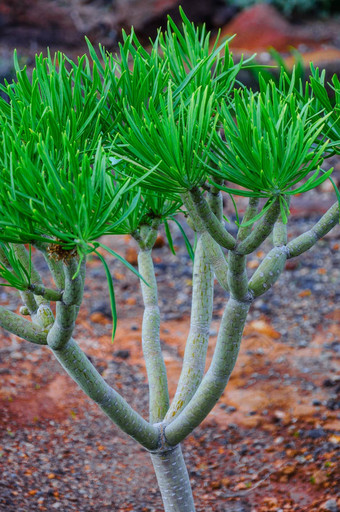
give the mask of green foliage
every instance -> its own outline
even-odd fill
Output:
[[[212,44],[205,26],[195,28],[181,9],[182,25],[179,29],[170,18],[165,33],[159,32],[148,51],[142,47],[133,30],[129,35],[123,32],[123,40],[116,55],[108,53],[100,45],[98,55],[88,40],[90,58],[83,56],[75,63],[59,52],[54,56],[37,56],[32,74],[21,68],[15,55],[16,80],[0,86],[7,100],[0,98],[0,170],[2,186],[0,190],[0,240],[4,243],[30,243],[49,240],[62,246],[64,250],[77,250],[81,260],[88,252],[96,250],[98,237],[107,234],[132,233],[137,235],[143,225],[154,225],[174,219],[182,206],[182,193],[203,185],[209,180],[223,182],[219,187],[229,192],[267,198],[270,204],[275,197],[280,196],[283,219],[288,215],[286,196],[307,191],[327,179],[331,172],[324,173],[319,169],[328,144],[320,139],[320,135],[333,138],[333,146],[339,139],[338,115],[339,91],[337,95],[337,106],[334,112],[324,90],[323,75],[314,72],[310,85],[304,86],[299,76],[282,73],[277,84],[260,79],[261,91],[257,94],[245,89],[236,81],[239,70],[250,65],[246,62],[234,63],[226,42]],[[243,187],[237,193],[225,180]],[[340,83],[334,78],[334,88],[338,91]],[[225,140],[220,136],[222,128]]]
[[[203,160],[204,155],[211,144],[216,125],[217,117],[214,118],[214,95],[207,89],[198,88],[191,97],[188,104],[182,97],[174,112],[174,99],[170,89],[166,97],[160,100],[160,110],[158,111],[150,97],[148,109],[144,108],[141,115],[135,110],[131,108],[131,114],[126,114],[126,123],[120,125],[116,139],[114,151],[116,155],[122,158],[128,168],[125,172],[129,172],[139,177],[145,175],[145,172],[155,168],[155,172],[150,173],[143,181],[143,186],[155,191],[159,191],[165,194],[169,193],[180,193],[204,182],[206,177],[207,169]]]
[[[311,68],[312,74],[310,82],[313,93],[323,111],[325,118],[324,135],[333,142],[332,146],[332,150],[338,154],[340,154],[340,83],[339,79],[335,74],[332,78],[332,82],[327,90],[325,82],[325,71],[320,72],[318,68],[316,69],[312,66]],[[329,88],[334,92],[334,99],[330,97]]]
[[[251,197],[264,197],[272,200],[279,196],[284,211],[288,211],[284,196],[305,192],[325,181],[333,170],[323,174],[319,168],[322,163],[327,143],[322,143],[318,138],[324,127],[324,119],[315,116],[309,101],[301,106],[292,92],[288,95],[280,93],[274,83],[266,84],[262,81],[260,94],[246,91],[236,91],[232,104],[223,102],[220,115],[225,141],[216,133],[214,141],[214,153],[211,158],[219,168],[211,168],[212,175],[243,187],[241,191],[215,184],[222,189],[235,194]],[[306,181],[299,185],[314,170]]]
[[[1,283],[0,286],[10,286],[22,291],[28,289],[31,283],[31,267],[27,269],[16,255],[14,247],[4,242],[0,241],[0,277],[5,280],[5,283]],[[29,261],[31,261],[31,254],[29,254]]]
[[[274,81],[280,90],[282,86],[282,79],[286,80],[295,81],[296,84],[305,83],[307,74],[301,53],[295,49],[291,49],[290,52],[294,60],[294,65],[292,68],[288,67],[284,59],[279,52],[272,48],[268,51],[275,65],[266,67],[254,64],[250,71],[257,81],[261,79],[267,82]]]

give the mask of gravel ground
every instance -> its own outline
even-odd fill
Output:
[[[250,329],[246,333],[241,362],[230,385],[232,389],[209,418],[184,444],[198,511],[235,512],[298,511],[338,511],[336,488],[338,482],[337,461],[340,436],[335,429],[339,424],[339,402],[340,382],[335,373],[339,356],[340,234],[339,225],[313,249],[298,259],[290,261],[286,272],[266,295],[256,301],[249,315]],[[47,350],[17,340],[3,331],[0,348],[1,400],[2,404],[0,446],[0,510],[8,512],[59,510],[65,512],[110,512],[115,511],[160,512],[162,508],[148,454],[116,429],[62,372]],[[109,304],[103,294],[105,274],[94,258],[89,264],[85,301],[77,330],[78,340],[104,377],[124,395],[135,408],[147,416],[147,386],[142,362],[134,357],[132,347],[139,344],[141,300],[133,294],[137,284],[133,275],[126,281],[119,261],[110,261],[110,267],[115,278],[120,322],[116,346],[101,340],[109,338],[111,326]],[[174,227],[174,242],[178,249],[176,257],[170,254],[165,246],[154,251],[163,321],[162,340],[170,367],[178,363],[181,354],[173,337],[190,312],[191,264],[180,235]],[[267,388],[260,386],[271,386],[277,395],[288,392],[309,398],[310,410],[305,416],[290,412],[283,404],[278,410],[260,406],[244,410],[236,401],[239,396],[245,397],[245,405],[253,394],[267,393]],[[309,228],[320,216],[319,210],[332,200],[330,192],[321,193],[321,197],[311,194],[308,213],[304,214],[303,205],[290,225],[290,234],[295,236]],[[217,286],[215,298],[215,315],[211,334],[214,339],[225,293]],[[278,334],[270,335],[270,348],[266,346],[266,332],[257,344],[252,332],[260,322]],[[0,300],[14,310],[19,305],[13,294],[2,291]],[[114,248],[123,251],[134,248],[132,242],[118,240]],[[253,269],[264,254],[260,252],[249,258]],[[43,271],[44,263],[38,258],[37,264]]]

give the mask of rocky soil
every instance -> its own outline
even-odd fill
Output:
[[[226,391],[208,418],[184,443],[184,450],[199,512],[207,511],[256,512],[278,511],[315,512],[338,510],[340,419],[339,415],[340,293],[340,232],[338,226],[309,253],[287,263],[286,272],[268,293],[254,303],[245,332],[240,356]],[[83,394],[56,363],[48,349],[25,343],[2,330],[0,340],[1,407],[0,462],[0,510],[8,512],[48,511],[79,512],[127,511],[162,512],[161,502],[148,454],[114,426]],[[110,339],[111,321],[104,272],[98,259],[92,257],[88,264],[88,279],[75,337],[102,374],[132,405],[147,417],[148,390],[140,344],[142,304],[134,276],[126,275],[119,261],[108,259],[115,281],[120,321],[114,343]],[[161,336],[171,395],[175,390],[189,324],[191,281],[191,263],[179,233],[173,226],[173,233],[178,255],[171,255],[163,237],[154,253],[162,314]],[[331,191],[325,187],[307,196],[307,203],[300,200],[293,203],[290,236],[295,236],[309,228],[334,199]],[[208,365],[212,355],[225,298],[217,284]],[[107,242],[134,263],[137,253],[133,241],[124,236]],[[1,303],[17,311],[18,299],[5,287],[1,293]],[[253,272],[269,247],[264,246],[248,260],[249,273]],[[44,261],[35,255],[37,267],[44,272]],[[226,206],[226,212],[232,218],[232,209]]]

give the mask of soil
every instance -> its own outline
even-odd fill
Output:
[[[340,418],[339,412],[340,296],[340,232],[338,226],[303,257],[289,261],[282,277],[266,295],[254,303],[244,335],[240,356],[225,393],[210,415],[183,444],[198,511],[258,512],[277,511],[316,512],[338,510]],[[8,512],[51,511],[55,509],[65,512],[161,512],[162,505],[148,454],[114,426],[94,404],[90,402],[58,365],[47,348],[32,345],[1,330],[0,361],[1,386],[0,483],[0,510]],[[140,412],[147,418],[148,389],[140,342],[141,334],[142,302],[140,294],[136,292],[137,278],[125,272],[119,261],[107,257],[115,281],[119,318],[117,334],[112,345],[110,309],[104,271],[98,258],[89,259],[84,303],[80,311],[75,338],[105,378]],[[161,339],[168,373],[170,393],[174,395],[189,326],[191,279],[191,263],[176,225],[172,227],[177,256],[171,254],[162,234],[154,254],[162,315]],[[292,203],[293,216],[289,228],[290,236],[295,236],[309,228],[334,200],[334,194],[326,186]],[[225,299],[224,292],[217,286],[207,366],[211,358]],[[137,249],[129,236],[103,240],[134,263]],[[8,288],[2,288],[1,303],[17,311],[20,302]],[[269,248],[265,246],[248,260],[249,273],[253,272]],[[46,266],[39,254],[34,254],[36,265],[44,274]],[[226,214],[233,219],[233,209],[228,204]],[[339,180],[339,164],[336,160],[335,180]],[[237,205],[242,212],[243,202],[240,198]]]
[[[238,361],[227,389],[210,415],[183,444],[198,512],[294,512],[340,511],[339,493],[340,391],[339,364],[340,342],[340,231],[338,226],[308,253],[287,263],[285,274],[264,297],[257,300],[251,310]],[[0,426],[0,511],[13,512],[43,511],[82,512],[162,512],[161,501],[148,453],[119,431],[64,373],[47,348],[24,342],[0,329]],[[111,316],[104,270],[99,260],[93,256],[89,259],[85,298],[77,323],[76,339],[104,377],[142,414],[147,417],[148,389],[141,345],[142,301],[136,277],[126,273],[120,262],[107,257],[115,282],[119,322],[115,340],[111,342]],[[189,326],[191,282],[191,263],[177,226],[172,227],[177,256],[170,254],[163,234],[154,253],[162,315],[161,336],[171,395],[175,392]],[[28,63],[41,45],[62,48],[71,58],[84,52],[84,47],[68,29],[69,42],[59,43],[63,27],[53,22],[53,10],[48,10],[49,20],[56,30],[47,34],[42,17],[37,15],[35,24],[13,22],[10,8],[21,2],[4,2],[1,23],[5,20],[0,41],[0,75],[8,74],[14,43]],[[309,228],[334,201],[333,191],[325,186],[293,202],[289,236],[296,236]],[[90,2],[81,2],[83,23],[88,23],[94,39],[108,45],[114,40],[115,28],[105,23],[108,1],[95,3],[96,17]],[[339,20],[304,23],[304,32],[327,34],[335,57],[330,60],[339,66]],[[226,298],[224,292],[216,285],[214,316],[207,366],[212,355],[220,318]],[[119,237],[103,241],[135,263],[136,247],[130,238]],[[0,288],[0,303],[18,312],[19,300],[10,289]],[[268,248],[264,246],[247,261],[250,274],[256,269]],[[49,284],[44,261],[38,254],[34,254],[36,264]],[[74,12],[75,1],[71,1],[73,15],[66,21],[83,30]],[[317,52],[329,59],[330,49],[321,42]],[[339,185],[340,163],[335,159],[335,179]],[[309,48],[302,45],[298,48],[310,61]],[[233,207],[226,205],[226,214],[234,220]],[[134,2],[135,18],[142,6]],[[65,2],[56,2],[58,8],[67,7]],[[238,203],[241,212],[244,204],[241,198]],[[263,61],[269,56],[261,51]]]

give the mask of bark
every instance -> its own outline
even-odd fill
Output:
[[[195,512],[195,508],[192,493],[188,472],[185,464],[180,445],[166,451],[158,453],[151,453],[151,457],[163,501],[165,512]]]
[[[138,264],[140,273],[149,285],[148,287],[141,279],[141,285],[144,304],[144,310],[142,332],[142,344],[149,384],[149,400],[150,422],[157,423],[163,420],[169,406],[169,402],[167,378],[165,365],[161,350],[160,341],[160,313],[158,305],[157,286],[151,253],[151,249],[140,250],[138,257]]]
[[[183,410],[196,391],[202,379],[204,371],[209,337],[209,331],[212,317],[213,303],[213,273],[205,252],[201,236],[196,247],[193,274],[193,282],[192,301],[190,329],[186,345],[182,369],[176,393],[165,419],[171,421]]]

